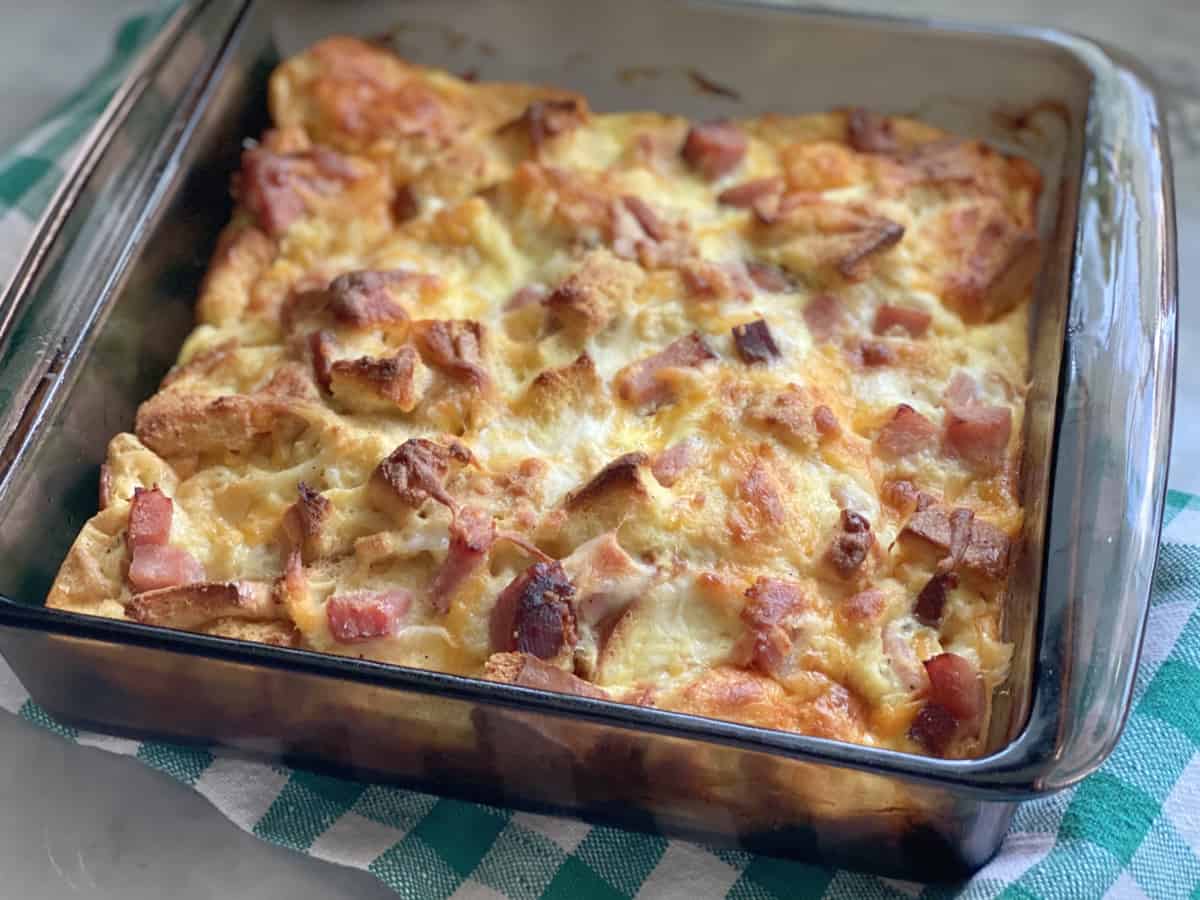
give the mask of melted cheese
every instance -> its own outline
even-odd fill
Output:
[[[1028,234],[1038,187],[1028,165],[902,119],[888,123],[897,151],[863,152],[848,145],[845,113],[736,122],[749,144],[744,158],[714,181],[702,177],[679,151],[690,123],[654,113],[590,114],[582,97],[520,85],[476,85],[411,65],[352,39],[332,39],[281,65],[270,82],[274,129],[261,144],[283,171],[272,187],[243,172],[239,202],[198,302],[198,323],[163,390],[142,407],[135,435],[119,435],[109,448],[109,505],[85,526],[49,597],[50,605],[119,618],[128,614],[126,525],[133,488],[157,485],[175,501],[171,541],[202,563],[209,579],[282,583],[289,544],[282,523],[302,481],[328,501],[315,558],[304,560],[305,590],[287,595],[282,614],[294,645],[479,676],[491,651],[488,623],[498,596],[534,559],[503,538],[439,613],[428,596],[449,548],[450,513],[431,501],[404,517],[373,505],[368,483],[379,462],[408,439],[460,440],[474,461],[451,469],[445,488],[457,503],[484,509],[499,528],[559,558],[611,530],[650,583],[613,621],[589,625],[586,673],[609,696],[921,752],[908,730],[923,699],[906,684],[895,641],[918,662],[948,650],[977,665],[987,690],[1005,679],[1009,650],[1000,633],[1004,580],[967,578],[950,593],[939,628],[918,624],[912,610],[939,557],[898,539],[910,510],[881,499],[887,482],[903,479],[945,504],[963,506],[1012,537],[1022,525],[1014,481],[1020,450],[1029,290],[993,303],[1008,262],[993,245]],[[386,287],[410,323],[354,325],[302,305],[344,272],[402,270],[436,278]],[[1009,411],[1013,428],[1000,465],[980,466],[946,450],[947,387],[960,372],[976,386],[975,403]],[[325,615],[332,594],[405,588],[414,600],[396,633],[353,644],[337,641]],[[414,346],[421,350],[419,397],[406,411],[368,374],[345,374],[330,394],[313,362],[312,333],[328,331],[333,365],[384,359]],[[802,586],[803,610],[781,624],[788,662],[763,673],[747,597],[763,577]],[[414,339],[418,320],[470,320],[481,326],[485,388],[448,369]],[[714,358],[665,372],[666,402],[634,403],[618,387],[630,367],[695,332]],[[901,403],[923,415],[938,434],[922,449],[896,457],[878,451],[879,431]],[[850,574],[833,571],[827,553],[845,509],[869,521],[874,539],[866,559]],[[800,212],[756,213],[717,200],[722,190],[773,176]],[[632,481],[601,490],[582,507],[573,497],[610,462],[627,453],[646,454]],[[743,362],[731,329],[764,319],[779,353],[765,365]],[[588,271],[601,272],[558,312],[553,302],[509,303],[531,284],[547,292]],[[927,330],[873,334],[873,324],[885,304],[927,314]],[[649,464],[683,440],[691,459],[660,485]],[[538,137],[529,105],[565,103],[576,110]],[[775,264],[776,284],[754,284],[747,265]],[[694,280],[700,263],[727,280],[710,292]],[[948,753],[967,756],[981,748],[976,734],[962,734]],[[899,242],[870,245],[882,223],[905,229]],[[269,639],[222,619],[201,630]],[[832,296],[838,320],[826,329],[811,314]],[[637,224],[629,196],[649,206],[658,224]],[[869,343],[884,344],[889,359],[871,364]],[[819,429],[819,406],[837,421],[833,433]],[[396,212],[405,192],[415,215]]]

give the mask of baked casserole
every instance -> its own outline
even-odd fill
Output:
[[[197,305],[198,323],[158,393],[140,406],[133,433],[114,437],[101,476],[101,508],[77,537],[46,602],[56,608],[541,687],[919,753],[963,758],[980,753],[993,689],[1006,678],[1011,649],[1002,636],[1002,610],[1022,513],[1018,491],[1030,300],[1038,262],[1036,168],[977,142],[864,110],[704,122],[653,113],[596,114],[579,94],[530,85],[480,83],[410,64],[367,42],[333,37],[281,65],[271,78],[272,129],[246,148],[233,188],[238,207],[221,237]]]

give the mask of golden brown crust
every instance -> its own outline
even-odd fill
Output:
[[[272,128],[245,149],[234,217],[222,235],[198,302],[198,325],[158,393],[139,408],[134,433],[113,439],[101,478],[101,510],[82,530],[47,601],[57,607],[644,704],[916,752],[978,754],[983,721],[976,695],[1003,682],[1009,661],[999,619],[1022,513],[1014,488],[1020,457],[1028,311],[1038,252],[1034,218],[1040,177],[1030,164],[909,120],[857,110],[700,123],[653,113],[595,114],[573,93],[528,85],[469,83],[350,38],[330,38],[282,64],[271,79]],[[156,485],[174,503],[168,551],[140,558],[134,574],[201,582],[132,594],[128,534],[132,496]]]

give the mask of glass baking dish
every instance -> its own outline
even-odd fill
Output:
[[[181,8],[112,101],[54,199],[0,304],[0,649],[36,701],[64,721],[95,730],[209,744],[438,791],[924,880],[957,878],[981,866],[996,851],[1017,802],[1070,785],[1098,766],[1115,745],[1127,712],[1160,532],[1173,400],[1176,315],[1175,237],[1169,164],[1159,105],[1143,74],[1115,52],[1071,35],[1037,29],[991,29],[726,2],[559,4],[551,0],[325,3],[198,0]],[[818,110],[851,104],[913,115],[1027,155],[1040,166],[1047,186],[1040,217],[1046,250],[1036,305],[1022,490],[1027,513],[1006,609],[1006,629],[1016,648],[1011,677],[997,694],[986,756],[968,761],[934,759],[581,697],[47,610],[40,604],[72,539],[96,506],[97,471],[110,435],[130,427],[137,404],[154,391],[190,328],[199,279],[231,206],[227,189],[243,140],[266,124],[265,82],[274,61],[334,32],[386,37],[410,59],[480,76],[555,83],[585,93],[596,109],[657,109],[696,117]]]

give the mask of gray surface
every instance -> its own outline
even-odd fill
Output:
[[[65,742],[14,717],[0,714],[0,867],[4,896],[36,899],[77,897],[139,900],[169,896],[181,900],[235,896],[246,900],[314,897],[367,899],[393,896],[368,875],[324,864],[265,844],[237,829],[192,791],[134,761]],[[1117,0],[990,0],[912,0],[889,3],[878,0],[858,0],[856,8],[910,14],[938,14],[1000,22],[1030,22],[1071,28],[1122,46],[1147,63],[1169,87],[1180,211],[1181,261],[1181,365],[1172,485],[1200,493],[1200,430],[1194,424],[1200,411],[1200,369],[1186,365],[1200,350],[1200,319],[1190,314],[1200,298],[1200,66],[1194,54],[1200,43],[1200,13],[1194,0],[1155,0],[1140,4]],[[16,138],[86,76],[107,55],[109,37],[118,22],[149,4],[135,0],[108,0],[104,3],[45,0],[32,4],[0,0],[0,77],[4,101],[0,106],[0,146]]]

